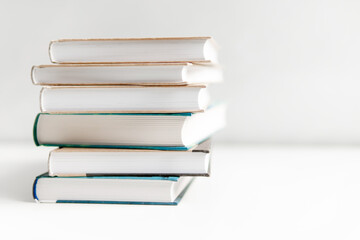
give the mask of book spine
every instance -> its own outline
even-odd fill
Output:
[[[44,94],[43,93],[45,88],[43,86],[40,91],[39,101],[40,107],[40,112],[44,112],[43,105],[43,96]]]
[[[52,64],[53,62],[54,64],[57,63],[53,58],[52,53],[52,46],[55,41],[51,41],[48,48],[48,52],[49,58]]]
[[[32,66],[31,71],[31,80],[34,85],[38,85],[38,84],[35,79],[36,79],[34,75],[35,75],[35,68],[37,68],[37,66]]]
[[[40,146],[39,141],[38,143],[37,132],[37,127],[39,118],[41,114],[40,113],[38,114],[37,115],[34,122],[33,131],[33,139],[36,146]]]
[[[39,200],[37,196],[36,190],[38,179],[39,181],[39,177],[36,177],[33,184],[33,192],[32,190],[33,197],[36,202],[40,201]]]

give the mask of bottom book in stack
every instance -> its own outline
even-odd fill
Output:
[[[35,180],[33,188],[34,199],[39,202],[74,203],[96,203],[170,205],[177,205],[196,176],[210,176],[210,140],[207,140],[187,151],[146,150],[132,149],[73,148],[60,148],[51,152],[49,156],[49,172],[38,176]]]

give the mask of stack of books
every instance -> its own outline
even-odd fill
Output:
[[[222,81],[222,72],[217,63],[217,47],[211,37],[189,37],[183,38],[98,39],[71,39],[52,41],[49,48],[50,60],[56,64],[35,66],[32,69],[32,79],[34,84],[43,86],[40,96],[41,111],[35,119],[33,136],[37,146],[54,146],[59,147],[49,153],[48,172],[35,178],[33,189],[34,199],[38,202],[77,203],[108,203],[177,205],[195,176],[210,176],[210,136],[225,126],[225,105],[211,103],[207,84]]]

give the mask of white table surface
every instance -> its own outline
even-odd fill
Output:
[[[1,143],[0,151],[0,239],[87,239],[246,239],[360,239],[360,147],[330,146],[313,147],[309,146],[227,145],[215,144],[214,149],[212,174],[211,178],[198,178],[186,194],[179,206],[154,206],[67,204],[36,204],[32,198],[32,185],[34,177],[46,171],[48,151],[52,148],[36,147],[31,144],[11,144]]]

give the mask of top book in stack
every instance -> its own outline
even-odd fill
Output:
[[[154,62],[184,62],[217,63],[217,51],[216,46],[211,37],[185,37],[183,38],[141,38],[87,39],[70,39],[51,41],[49,48],[50,60],[54,63],[137,63],[141,62],[145,63]]]

